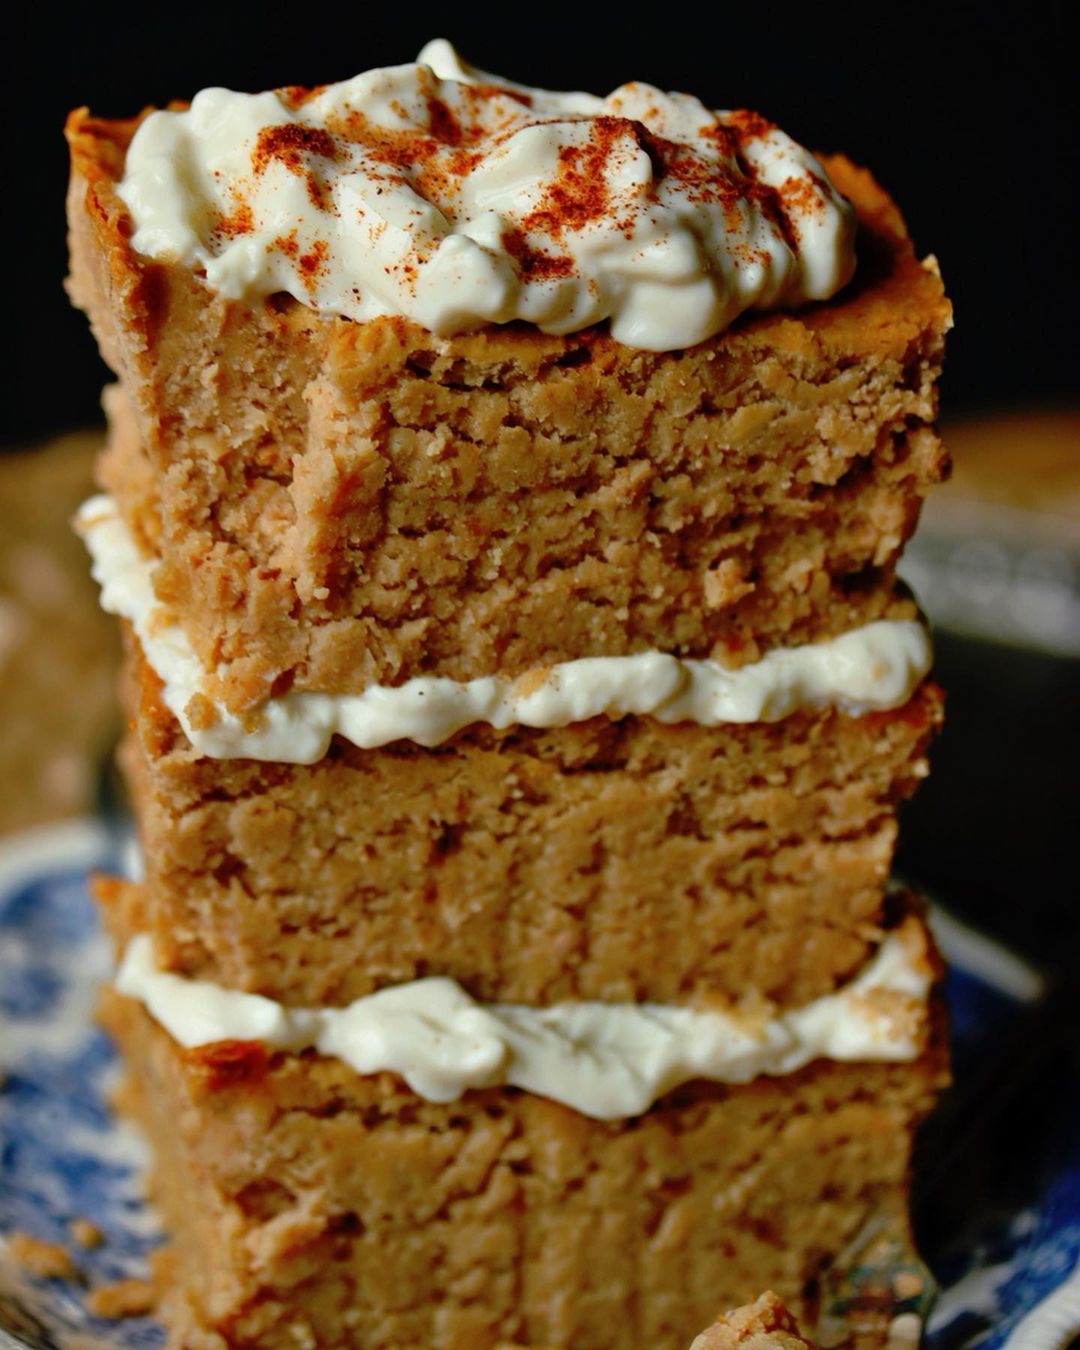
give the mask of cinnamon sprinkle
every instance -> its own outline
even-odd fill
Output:
[[[820,179],[815,175],[811,174],[805,178],[791,176],[786,179],[776,188],[776,192],[787,211],[807,216],[822,213],[824,209],[824,196]]]
[[[300,251],[295,228],[286,235],[278,236],[267,245],[267,251],[275,250],[282,252],[285,256],[295,259]]]
[[[760,138],[777,129],[776,123],[756,112],[746,109],[735,109],[724,114],[724,123],[736,133],[740,143],[756,138]]]
[[[465,136],[465,132],[451,108],[429,92],[426,97],[428,120],[431,132],[437,141],[457,147],[461,144]]]
[[[522,227],[526,232],[547,234],[559,240],[566,230],[579,230],[589,223],[603,217],[610,203],[605,171],[613,148],[622,137],[634,134],[638,124],[623,118],[601,116],[589,123],[589,141],[586,146],[566,145],[558,151],[557,178],[546,189],[540,203],[523,218]]]
[[[351,110],[331,122],[333,132],[344,140],[362,146],[367,157],[376,164],[408,172],[412,182],[427,199],[437,202],[444,201],[456,192],[460,180],[475,168],[482,158],[481,152],[464,149],[461,143],[478,137],[458,123],[449,110],[445,109],[446,116],[439,120],[440,130],[457,138],[449,144],[430,132],[379,127],[357,110]]]
[[[317,240],[308,252],[300,255],[297,260],[298,270],[309,292],[313,289],[319,277],[327,269],[328,251],[328,246],[325,240]]]
[[[727,228],[737,234],[742,221],[743,204],[754,182],[742,179],[737,171],[711,155],[705,156],[688,145],[675,142],[651,132],[642,125],[640,133],[643,145],[652,157],[657,182],[669,177],[677,180],[691,202],[716,205],[724,212]]]
[[[500,240],[509,255],[514,261],[518,272],[524,279],[541,281],[572,275],[574,268],[573,258],[568,255],[554,255],[546,253],[531,246],[523,229],[515,227],[502,232]]]
[[[794,252],[799,240],[789,214],[819,212],[825,207],[820,182],[792,176],[776,189],[760,182],[742,147],[774,130],[776,125],[756,112],[740,109],[719,115],[698,130],[706,148],[672,141],[650,130],[641,120],[612,115],[589,118],[587,143],[564,145],[558,150],[555,176],[520,223],[502,232],[501,241],[522,279],[542,281],[573,275],[575,264],[569,253],[547,247],[613,214],[608,177],[613,154],[628,138],[651,158],[654,185],[674,181],[693,203],[719,206],[733,235],[745,228],[746,205],[755,204],[770,218]],[[390,128],[377,125],[356,108],[336,114],[324,128],[290,122],[260,129],[250,159],[256,177],[275,161],[306,180],[309,199],[317,209],[328,210],[327,189],[314,172],[310,160],[340,161],[346,151],[343,142],[360,147],[372,167],[381,166],[386,182],[404,182],[452,216],[452,204],[463,179],[478,167],[491,145],[517,128],[520,107],[533,107],[529,94],[493,85],[460,85],[455,105],[438,97],[433,80],[424,91],[425,127]],[[300,256],[294,230],[266,246],[295,259],[309,291],[328,265],[328,245],[320,240]],[[242,201],[218,221],[214,234],[229,240],[254,231],[251,206]],[[278,93],[292,107],[299,108],[326,87],[288,86]],[[625,220],[613,219],[610,225],[628,238],[634,233],[634,213],[630,210]],[[768,262],[759,252],[744,248],[737,262]],[[394,109],[406,123],[413,114],[401,104]]]
[[[231,213],[219,218],[214,229],[214,233],[221,237],[231,239],[253,232],[255,227],[252,209],[247,202],[239,201]]]
[[[339,158],[339,149],[333,136],[326,130],[304,124],[286,123],[260,129],[251,156],[253,169],[257,177],[263,173],[271,162],[278,162],[291,172],[305,179],[308,196],[314,208],[325,211],[329,208],[325,187],[306,164],[303,156],[307,155],[331,161]]]
[[[293,85],[281,87],[276,91],[286,105],[294,109],[299,108],[323,92],[328,86],[324,84],[310,87],[299,85]]]
[[[328,131],[343,140],[362,146],[367,156],[377,164],[407,172],[411,182],[426,199],[442,204],[453,198],[463,178],[475,169],[484,158],[483,151],[472,148],[518,121],[509,107],[500,118],[494,105],[507,100],[516,106],[532,107],[532,98],[528,94],[491,85],[462,85],[459,92],[462,106],[456,109],[429,91],[425,96],[427,126],[422,129],[382,127],[372,123],[365,115],[354,108],[329,120]],[[394,110],[407,121],[408,110],[401,105]]]
[[[306,169],[301,155],[308,154],[333,161],[338,157],[338,148],[333,136],[327,130],[300,123],[285,123],[260,129],[251,155],[254,172],[258,175],[264,172],[271,161],[279,161],[292,172],[301,173]]]

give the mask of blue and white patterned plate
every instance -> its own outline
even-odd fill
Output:
[[[0,842],[0,1234],[20,1232],[68,1247],[81,1271],[81,1282],[36,1279],[5,1255],[0,1238],[0,1345],[69,1350],[125,1350],[162,1345],[162,1331],[148,1317],[106,1322],[85,1310],[87,1288],[145,1274],[147,1255],[160,1236],[140,1194],[138,1176],[143,1156],[139,1140],[111,1116],[105,1103],[116,1063],[109,1042],[92,1024],[96,989],[111,964],[85,885],[87,871],[115,869],[119,843],[102,825],[79,820]],[[986,1350],[1057,1350],[1080,1328],[1080,1056],[1047,1060],[1055,1091],[1023,1098],[1013,1109],[1035,1102],[1033,1146],[1013,1149],[1004,1190],[986,1182],[985,1169],[959,1201],[956,1187],[982,1154],[1001,1162],[1002,1136],[1011,1147],[1007,1085],[1018,1062],[1038,1073],[1033,1046],[1051,1047],[1039,1018],[1047,1006],[1039,977],[1012,956],[938,911],[934,922],[951,967],[948,984],[957,1086],[926,1146],[920,1195],[924,1247],[942,1290],[927,1330],[930,1350],[952,1350],[977,1345]],[[99,1227],[106,1241],[85,1251],[73,1243],[68,1225],[81,1217]],[[1011,1040],[1020,1059],[1008,1059]]]
[[[23,834],[0,844],[0,1234],[19,1232],[68,1247],[85,1279],[82,1283],[31,1278],[0,1249],[0,1344],[100,1348],[160,1346],[164,1336],[149,1318],[106,1321],[89,1316],[84,1303],[86,1288],[146,1274],[147,1253],[160,1238],[154,1221],[142,1199],[138,1176],[144,1155],[139,1137],[112,1117],[105,1102],[117,1067],[111,1044],[93,1022],[97,986],[109,974],[110,948],[98,927],[85,880],[90,870],[114,868],[116,849],[105,827],[86,820]],[[99,1227],[106,1241],[93,1250],[81,1250],[73,1241],[67,1225],[81,1217]],[[5,1330],[17,1339],[4,1342]]]

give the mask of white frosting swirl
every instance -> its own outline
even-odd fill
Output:
[[[840,1061],[894,1062],[915,1059],[925,1041],[933,976],[923,925],[911,918],[889,933],[870,962],[851,983],[794,1011],[757,1019],[725,1011],[650,1004],[564,1003],[542,1008],[507,1004],[478,1005],[453,979],[434,977],[388,988],[340,1008],[294,1009],[264,997],[161,971],[154,966],[151,939],[141,935],[128,944],[115,981],[118,991],[141,1002],[177,1043],[190,1049],[225,1040],[257,1041],[277,1049],[296,1051],[311,1047],[365,1074],[397,1072],[418,1095],[435,1102],[457,1101],[467,1090],[507,1084],[560,1102],[596,1119],[617,1119],[637,1115],[680,1084],[698,1078],[735,1084],[793,1072],[820,1057]]]
[[[155,111],[141,124],[129,149],[120,193],[134,221],[133,248],[150,257],[204,270],[207,285],[228,297],[249,301],[282,291],[319,310],[358,320],[400,314],[443,336],[520,318],[550,333],[569,333],[608,319],[617,341],[648,350],[680,349],[716,334],[747,308],[791,307],[833,295],[854,273],[854,212],[832,187],[816,158],[756,114],[713,113],[695,98],[631,82],[606,97],[525,88],[468,67],[441,39],[425,46],[416,64],[378,69],[314,91],[280,90],[252,96],[212,87],[196,95],[188,111]]]
[[[196,749],[207,756],[307,763],[319,761],[336,733],[361,748],[374,748],[402,738],[433,747],[468,725],[560,727],[596,716],[649,715],[664,723],[688,721],[706,726],[779,720],[805,707],[836,706],[854,715],[904,704],[932,664],[931,642],[922,624],[909,621],[878,621],[822,643],[772,651],[756,662],[733,671],[707,660],[685,660],[662,652],[572,660],[513,680],[492,676],[461,682],[441,677],[416,677],[397,687],[373,685],[354,695],[295,691],[270,699],[255,717],[241,719],[218,705],[215,721],[193,725],[186,711],[193,696],[201,691],[204,672],[182,628],[167,618],[153,593],[152,563],[143,558],[110,497],[98,496],[84,504],[77,523],[90,551],[104,609],[130,620],[152,668],[163,681],[163,699]]]

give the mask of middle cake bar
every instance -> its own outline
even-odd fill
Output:
[[[751,991],[783,1007],[814,999],[861,966],[879,934],[883,889],[894,844],[896,807],[925,772],[924,750],[940,715],[940,693],[928,682],[900,709],[853,717],[831,708],[800,710],[777,722],[705,727],[641,717],[598,718],[554,729],[472,727],[429,749],[407,741],[361,750],[338,737],[314,765],[211,759],[198,754],[161,700],[161,686],[131,639],[127,686],[132,728],[122,757],[134,795],[148,871],[145,884],[128,893],[128,927],[153,934],[159,961],[167,968],[300,1005],[344,1003],[384,986],[435,974],[453,977],[478,999],[544,1004],[566,999],[730,1002]]]

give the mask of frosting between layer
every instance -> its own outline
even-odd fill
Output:
[[[854,214],[812,154],[756,113],[714,113],[695,98],[631,82],[605,98],[527,88],[471,68],[442,40],[427,44],[416,63],[374,70],[316,90],[286,89],[250,95],[213,87],[197,94],[188,110],[155,111],[142,122],[129,146],[120,194],[133,218],[132,246],[141,254],[200,270],[212,290],[248,302],[282,290],[315,309],[359,320],[400,314],[443,336],[520,318],[550,333],[567,333],[609,319],[616,340],[649,351],[683,348],[717,333],[747,308],[772,309],[830,297],[850,279],[854,269]]]
[[[454,1102],[470,1089],[506,1085],[556,1100],[586,1115],[606,1120],[635,1116],[682,1083],[700,1078],[734,1084],[790,1073],[821,1057],[838,1061],[894,1062],[915,1059],[925,1043],[933,971],[922,924],[910,917],[887,934],[870,963],[845,987],[792,1012],[759,1018],[722,1011],[650,1004],[563,1003],[543,1008],[504,1004],[478,1005],[455,981],[437,976],[385,989],[341,1008],[293,1009],[269,999],[155,969],[150,938],[141,934],[128,944],[115,980],[119,992],[139,1001],[177,1043],[189,1049],[225,1040],[255,1041],[293,1053],[310,1047],[363,1073],[396,1072],[420,1096],[435,1102]]]
[[[361,748],[374,748],[402,738],[433,747],[470,724],[485,723],[501,730],[516,724],[538,728],[560,727],[596,716],[648,715],[666,723],[689,721],[705,726],[779,720],[800,709],[832,705],[852,714],[901,706],[931,666],[931,643],[924,626],[914,621],[878,621],[825,642],[772,651],[758,661],[732,672],[709,660],[686,660],[658,652],[570,661],[513,680],[492,676],[461,682],[439,677],[416,677],[397,687],[372,686],[354,695],[293,691],[269,700],[252,724],[219,707],[211,725],[193,725],[186,708],[200,690],[204,672],[182,628],[168,619],[152,591],[153,563],[142,556],[110,497],[98,496],[85,503],[76,521],[90,551],[104,609],[131,621],[149,663],[163,681],[163,697],[197,751],[211,757],[314,763],[322,757],[335,733]]]

